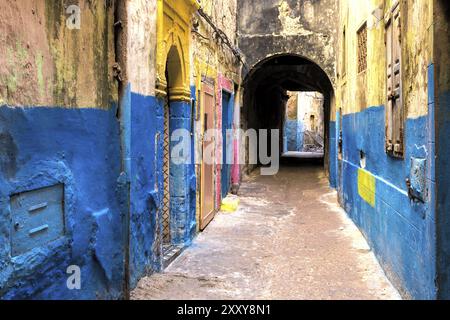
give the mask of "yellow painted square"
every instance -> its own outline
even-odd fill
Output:
[[[376,186],[375,177],[369,172],[363,169],[358,169],[358,192],[359,196],[363,199],[370,205],[375,208],[375,204]]]

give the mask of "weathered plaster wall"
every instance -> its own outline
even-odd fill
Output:
[[[116,85],[113,80],[112,67],[114,60],[113,2],[71,1],[34,0],[30,1],[8,1],[0,3],[0,18],[2,22],[0,29],[0,104],[46,106],[94,107],[109,108],[111,101],[117,99]],[[70,30],[66,25],[66,21],[69,17],[65,9],[72,4],[78,4],[81,10],[81,30]]]
[[[161,262],[160,219],[157,214],[158,210],[161,206],[161,194],[163,177],[161,168],[162,154],[162,143],[156,139],[158,133],[163,132],[163,110],[155,96],[156,62],[156,29],[157,21],[156,2],[142,1],[126,1],[126,5],[119,18],[123,23],[122,28],[124,33],[121,37],[120,47],[123,88],[121,99],[122,138],[125,149],[125,168],[130,188],[129,193],[129,223],[124,228],[129,228],[128,235],[129,255],[128,259],[129,267],[129,289],[134,288],[140,278],[150,273],[160,270]]]
[[[297,54],[311,60],[320,66],[328,75],[333,83],[335,78],[335,47],[337,26],[335,17],[338,9],[336,0],[325,0],[317,1],[305,0],[301,1],[287,0],[270,0],[264,1],[238,0],[238,38],[239,46],[245,57],[249,70],[259,62],[268,57],[278,53]]]
[[[387,11],[391,8],[394,1],[387,0],[363,1],[344,0],[340,2],[341,22],[339,28],[339,39],[338,44],[342,51],[343,31],[345,26],[346,34],[346,72],[344,76],[340,71],[338,81],[340,88],[337,94],[338,101],[344,99],[343,106],[343,113],[360,111],[368,106],[376,106],[385,104],[386,100],[385,88],[386,84],[386,79],[385,30],[384,17]],[[403,93],[408,117],[418,117],[427,114],[427,81],[428,73],[427,68],[431,61],[432,43],[433,36],[429,28],[432,22],[432,7],[430,1],[420,1],[414,4],[409,1],[401,1],[402,14],[403,80]],[[358,81],[357,63],[350,63],[357,60],[357,32],[364,22],[367,22],[368,34],[367,47],[368,57],[367,79],[363,87]],[[357,95],[364,91],[366,105],[361,105]],[[423,28],[416,29],[419,22]]]
[[[386,49],[384,41],[385,28],[384,17],[392,8],[392,1],[340,1],[339,44],[341,49],[345,47],[346,56],[340,55],[340,71],[337,83],[337,109],[343,109],[335,128],[342,131],[342,160],[337,163],[339,170],[336,180],[342,205],[363,232],[390,278],[406,297],[428,299],[436,297],[436,271],[434,262],[436,258],[436,222],[434,214],[434,150],[433,123],[429,120],[434,116],[429,111],[432,101],[429,84],[432,77],[431,58],[433,37],[429,30],[432,23],[432,7],[430,1],[400,1],[402,37],[402,60],[403,98],[405,109],[405,141],[406,147],[404,159],[395,159],[387,155],[384,148],[385,130],[386,76]],[[426,161],[426,168],[423,173],[426,189],[424,203],[409,200],[405,179],[411,177],[411,159]],[[366,84],[361,85],[356,71],[357,49],[357,30],[366,20],[368,29],[368,47]],[[347,37],[344,45],[343,29]]]
[[[298,102],[298,118],[303,122],[305,126],[305,130],[316,132],[323,137],[324,127],[324,120],[323,95],[317,92],[303,92],[299,93]],[[314,123],[311,123],[311,116],[314,116]]]
[[[143,276],[161,268],[161,220],[157,213],[161,206],[163,187],[162,165],[163,143],[161,138],[167,85],[171,86],[170,121],[171,133],[177,128],[191,129],[190,98],[196,96],[190,89],[190,42],[191,16],[197,6],[194,1],[117,1],[114,8],[111,1],[66,1],[54,2],[35,0],[31,6],[9,0],[1,4],[2,30],[2,54],[0,62],[0,170],[0,238],[0,298],[51,298],[72,299],[119,298]],[[59,239],[37,247],[19,256],[11,256],[11,217],[10,198],[16,193],[44,187],[59,183],[64,183],[64,233]],[[192,164],[172,167],[171,204],[174,211],[171,221],[173,243],[187,246],[195,234],[195,177]],[[79,4],[81,11],[81,30],[68,30],[65,24],[65,8],[71,4]],[[167,83],[165,73],[168,51],[174,45],[182,63],[178,73],[169,73],[174,81]],[[73,264],[81,266],[81,290],[70,291],[66,286],[66,268]]]
[[[133,1],[127,1],[128,21],[128,48],[127,53],[128,61],[127,66],[128,80],[131,85],[131,90],[135,93],[150,96],[155,96],[155,85],[156,45],[156,1],[135,0]]]
[[[121,155],[119,125],[117,117],[117,86],[113,78],[112,65],[115,59],[113,24],[114,9],[111,2],[75,1],[37,1],[3,1],[0,5],[0,32],[0,213],[0,297],[8,299],[28,298],[57,299],[75,299],[118,298],[122,296],[124,275],[123,202],[124,189],[121,180]],[[10,201],[15,195],[51,186],[64,184],[62,211],[63,230],[56,240],[39,243],[37,238],[29,240],[32,245],[30,250],[15,255],[12,250],[12,241],[16,232],[26,231],[27,215],[18,220]],[[71,30],[66,27],[66,7],[70,4],[78,4],[81,10],[81,30]],[[71,264],[81,268],[81,290],[70,290],[66,285],[69,275],[65,272]],[[57,225],[55,216],[40,221],[48,225],[48,233]],[[34,199],[32,204],[37,204],[47,199]],[[36,215],[47,215],[46,209]]]
[[[288,90],[287,95],[289,97],[286,103],[286,113],[284,127],[284,141],[283,152],[292,151],[302,151],[303,145],[303,124],[298,117],[298,92],[289,92]]]
[[[450,210],[449,192],[450,188],[450,163],[449,159],[450,141],[448,137],[450,136],[450,75],[449,71],[450,55],[450,5],[448,1],[440,0],[435,0],[433,3],[433,17],[434,21],[433,28],[434,39],[433,48],[433,60],[434,64],[429,67],[430,71],[429,87],[430,93],[430,99],[429,108],[431,115],[430,124],[435,126],[435,137],[436,155],[435,166],[436,170],[434,179],[436,184],[432,185],[436,191],[436,195],[437,249],[438,297],[442,299],[450,299],[450,238],[449,234],[450,218],[449,214]]]
[[[170,118],[169,122],[170,134],[177,129],[186,129],[191,132],[191,109],[190,105],[191,93],[189,82],[191,76],[190,55],[190,40],[191,16],[196,7],[191,0],[181,1],[160,0],[156,1],[127,1],[127,31],[126,58],[127,88],[122,101],[124,110],[128,110],[129,133],[130,187],[130,287],[134,288],[140,278],[148,274],[162,269],[162,222],[161,211],[164,192],[163,160],[164,150],[164,108],[166,108],[166,99],[170,99],[169,108]],[[195,217],[195,177],[192,164],[170,164],[170,208],[171,212],[170,223],[172,243],[180,246],[188,245],[193,237],[196,228]],[[179,142],[175,140],[171,146],[171,150]],[[168,70],[166,79],[166,65]]]
[[[254,82],[255,71],[267,64],[270,69],[269,74],[274,76],[274,82],[284,82],[288,90],[307,91],[321,91],[325,96],[325,159],[325,167],[331,182],[336,175],[335,166],[331,164],[332,159],[331,155],[335,154],[336,144],[334,125],[335,114],[334,101],[334,88],[336,77],[336,57],[338,1],[332,0],[311,1],[275,0],[262,1],[258,2],[246,0],[239,0],[238,5],[238,41],[239,47],[245,57],[246,65],[243,70],[245,85],[242,126],[246,128],[255,127],[254,115],[259,111],[251,109],[253,105],[258,103],[251,97],[257,95],[250,82]]]
[[[216,104],[214,126],[218,131],[222,130],[222,95],[223,89],[231,94],[231,102],[230,106],[233,110],[231,117],[236,120],[234,115],[239,112],[239,104],[234,104],[234,97],[235,85],[240,85],[240,63],[229,48],[218,38],[214,34],[214,30],[198,13],[193,20],[198,25],[197,30],[192,33],[192,41],[191,62],[194,68],[191,79],[192,86],[197,96],[203,89],[203,81],[207,78],[212,79],[214,83]],[[201,1],[201,8],[211,19],[215,26],[223,31],[230,41],[231,45],[236,45],[236,20],[237,0],[222,0],[216,1]],[[222,151],[223,146],[221,136],[216,138],[215,153],[215,184],[214,189],[216,210],[220,207],[222,188],[221,182],[222,160],[223,156]],[[199,160],[202,148],[202,137],[204,125],[204,105],[200,100],[200,105],[197,105],[199,117],[195,120],[195,152]],[[230,144],[230,152],[237,153],[237,138],[234,137]],[[201,191],[197,196],[197,219],[201,211],[200,202]],[[234,176],[239,178],[239,167],[233,166]],[[199,162],[196,169],[198,178],[201,174]],[[239,125],[233,120],[233,128]],[[200,179],[198,179],[198,189],[200,186]]]

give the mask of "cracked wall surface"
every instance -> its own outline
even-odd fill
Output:
[[[16,105],[88,107],[100,106],[105,109],[109,108],[110,102],[117,99],[116,85],[113,79],[112,67],[114,60],[113,7],[110,1],[103,2],[95,1],[60,1],[46,0],[16,1],[9,0],[0,2],[0,18],[2,22],[0,30],[0,104]],[[66,27],[66,21],[70,16],[66,11],[71,4],[77,4],[81,12],[81,28],[72,30]]]
[[[310,0],[297,1],[291,0],[270,0],[264,1],[238,0],[238,40],[240,49],[244,55],[249,69],[266,58],[276,54],[296,54],[311,60],[320,66],[328,75],[333,83],[335,78],[335,50],[337,26],[337,0],[329,0],[314,1]],[[244,74],[251,70],[245,70]]]

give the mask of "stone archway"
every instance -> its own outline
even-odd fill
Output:
[[[244,100],[243,121],[248,129],[283,129],[284,113],[287,91],[314,91],[322,93],[324,97],[325,166],[330,177],[330,181],[335,179],[337,175],[336,138],[334,115],[334,89],[330,77],[320,66],[311,60],[296,54],[286,53],[273,55],[255,64],[249,71],[244,80]],[[280,150],[283,150],[282,141],[280,141]],[[249,171],[255,166],[248,166]]]

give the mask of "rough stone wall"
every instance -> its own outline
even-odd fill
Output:
[[[0,67],[0,104],[37,106],[94,107],[108,108],[110,101],[117,99],[115,84],[112,73],[114,58],[113,8],[111,1],[66,0],[62,1],[46,0],[16,1],[7,0],[0,3]],[[67,28],[66,21],[70,15],[65,12],[67,7],[75,3],[81,8],[81,30]]]
[[[268,0],[262,1],[238,0],[238,36],[239,46],[245,57],[249,70],[259,62],[270,56],[281,53],[297,54],[311,60],[320,66],[328,75],[333,83],[335,78],[335,46],[337,26],[337,0],[322,0],[318,1],[304,0],[300,1],[294,0]]]

